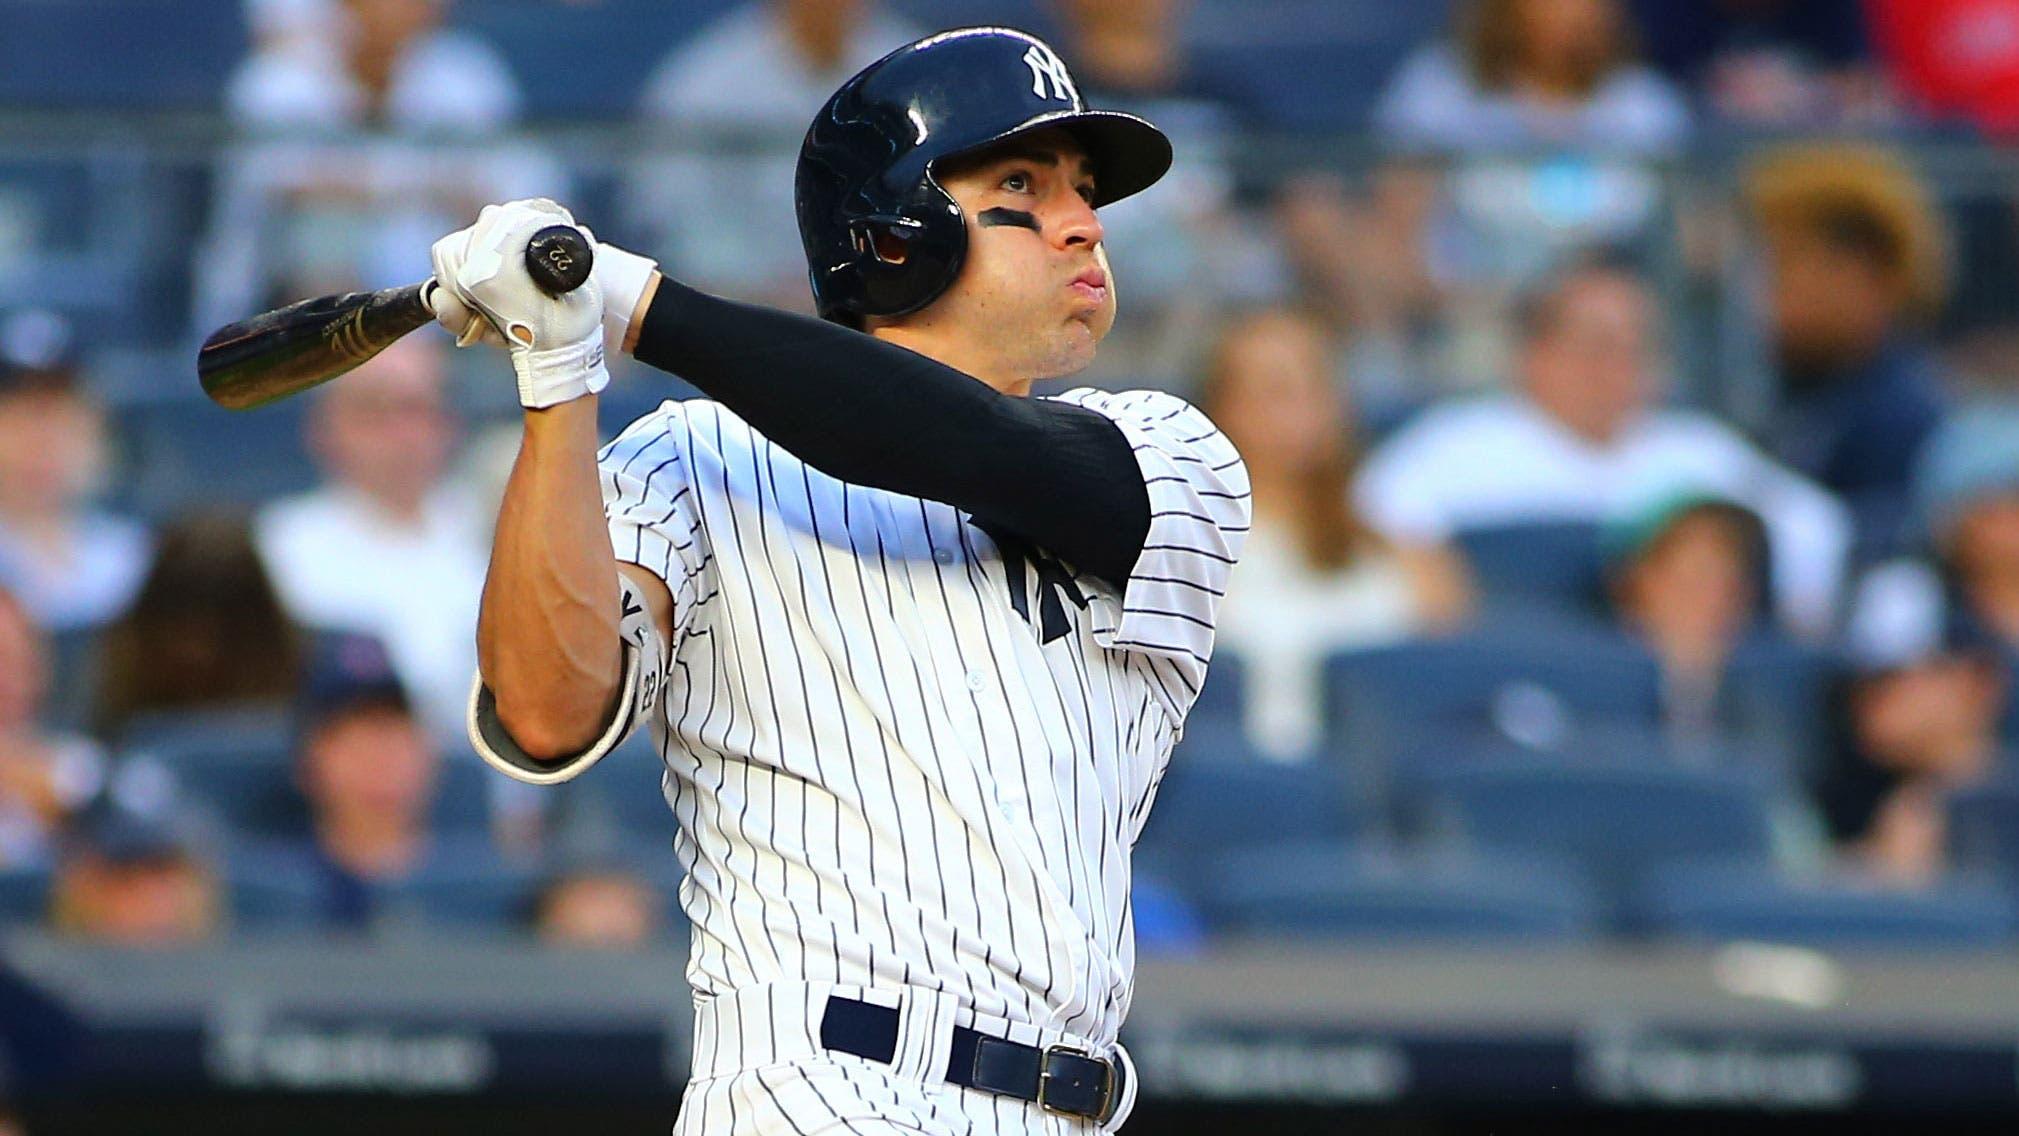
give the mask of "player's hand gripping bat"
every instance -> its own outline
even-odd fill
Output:
[[[408,333],[435,320],[429,297],[436,283],[432,281],[372,292],[356,292],[305,300],[225,326],[208,337],[198,353],[197,368],[202,387],[211,400],[233,410],[253,409],[323,383],[356,367]],[[535,233],[526,250],[526,268],[537,285],[550,295],[563,295],[586,283],[593,266],[593,249],[574,227],[554,224]]]

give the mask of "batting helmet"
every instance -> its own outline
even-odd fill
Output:
[[[946,31],[898,49],[851,78],[827,101],[804,138],[796,171],[796,209],[817,308],[822,317],[858,327],[864,316],[900,316],[928,305],[955,280],[964,258],[968,238],[961,208],[935,179],[935,163],[1025,132],[1053,126],[1068,128],[1086,150],[1096,175],[1096,208],[1140,191],[1161,178],[1172,161],[1171,142],[1158,128],[1131,114],[1087,109],[1063,63],[1049,45],[1023,32],[996,26]],[[886,260],[876,247],[879,235],[901,241],[902,256]]]

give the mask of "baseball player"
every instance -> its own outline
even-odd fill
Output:
[[[1116,314],[1098,209],[1153,184],[1171,162],[1166,137],[1137,117],[1087,109],[1054,51],[1022,32],[976,27],[904,46],[847,82],[818,113],[798,159],[797,210],[820,320],[718,300],[659,274],[650,260],[601,244],[589,284],[557,300],[533,287],[517,254],[535,230],[569,217],[550,201],[496,206],[434,248],[439,312],[464,341],[505,340],[527,412],[483,599],[471,732],[485,758],[519,780],[548,785],[580,775],[636,728],[648,729],[665,763],[664,794],[676,817],[697,1015],[692,1067],[676,1133],[1082,1133],[1114,1129],[1131,1109],[1137,1084],[1116,1036],[1131,1001],[1130,852],[1208,662],[1217,602],[1250,520],[1245,467],[1218,429],[1180,399],[1156,392],[1028,397],[1032,383],[1084,368]],[[637,359],[682,376],[713,398],[661,405],[597,452],[594,393],[605,385],[603,317]]]

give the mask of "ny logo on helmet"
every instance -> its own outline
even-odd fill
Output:
[[[1078,96],[1063,62],[1047,48],[1040,44],[1032,44],[1022,58],[1031,69],[1033,76],[1033,93],[1041,98],[1050,97],[1073,103]],[[1045,88],[1048,80],[1050,89],[1049,96]]]

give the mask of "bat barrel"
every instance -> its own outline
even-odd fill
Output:
[[[202,388],[212,400],[230,409],[252,409],[336,377],[372,357],[399,338],[432,321],[434,315],[423,299],[426,283],[376,292],[344,294],[302,301],[219,329],[207,339],[198,353],[197,368]]]

